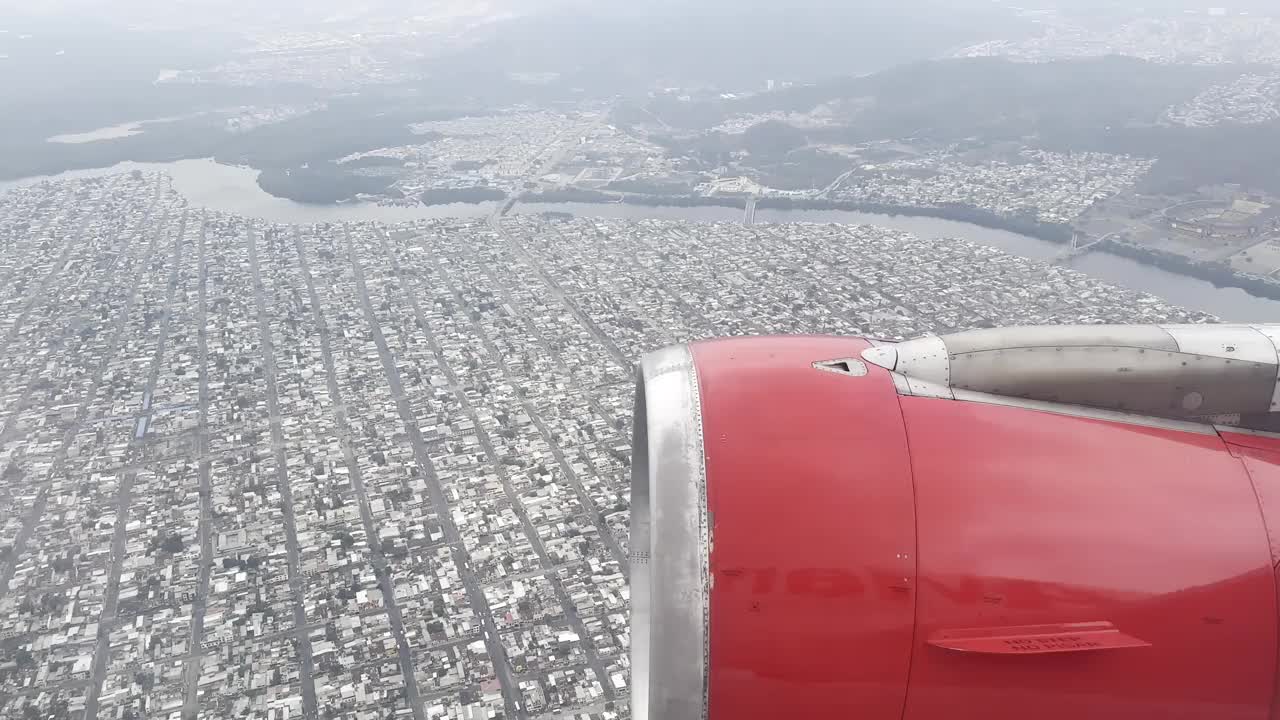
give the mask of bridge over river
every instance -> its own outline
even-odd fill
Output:
[[[1075,258],[1085,254],[1100,244],[1119,233],[1115,232],[1096,238],[1091,239],[1083,233],[1077,232],[1073,234],[1070,247],[1052,258],[1049,264],[1064,264]]]

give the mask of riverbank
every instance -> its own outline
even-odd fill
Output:
[[[1003,216],[980,208],[965,205],[911,206],[846,201],[808,200],[784,198],[761,198],[757,203],[757,209],[804,210],[835,210],[895,216],[916,217],[926,217],[971,224],[983,227],[1026,235],[1050,242],[1064,244],[1071,242],[1074,232],[1073,228],[1068,225],[1041,222],[1032,218]]]
[[[1197,262],[1178,254],[1137,245],[1113,239],[1100,242],[1096,250],[1128,258],[1169,271],[1207,281],[1220,288],[1234,287],[1242,289],[1253,295],[1280,301],[1280,282],[1274,279],[1240,273],[1221,263]]]
[[[1280,300],[1248,292],[1219,277],[1216,284],[1171,267],[1167,269],[1137,258],[1095,248],[1090,252],[1063,259],[1065,245],[1036,237],[979,226],[975,224],[924,216],[875,214],[841,210],[792,210],[758,209],[755,218],[758,225],[805,223],[865,224],[891,228],[926,238],[955,238],[999,249],[1010,254],[1045,262],[1058,262],[1071,269],[1126,288],[1143,291],[1179,305],[1208,312],[1230,322],[1273,322],[1280,317]],[[744,217],[742,209],[722,206],[672,207],[609,202],[605,203],[574,203],[516,204],[512,211],[518,214],[541,214],[553,217],[599,217],[630,220],[659,219],[692,222],[742,222]]]
[[[425,206],[416,204],[380,205],[366,201],[331,205],[311,205],[275,198],[257,186],[258,172],[250,168],[225,165],[206,159],[160,163],[131,163],[56,176],[32,177],[12,182],[0,182],[0,191],[21,185],[131,171],[164,172],[173,179],[173,189],[186,197],[191,206],[286,224],[349,222],[398,223],[437,218],[476,218],[507,210],[517,213],[552,213],[576,217],[605,217],[632,220],[660,219],[687,222],[744,222],[745,198],[704,198],[683,207],[663,204],[659,198],[646,198],[644,202],[621,203],[615,195],[606,201],[530,204],[513,197],[501,202]],[[1273,293],[1261,297],[1234,287],[1235,281],[1214,275],[1215,285],[1170,262],[1158,267],[1152,259],[1139,259],[1108,251],[1088,253],[1065,260],[1065,266],[1120,286],[1149,293],[1178,305],[1207,312],[1232,322],[1268,322],[1280,317],[1280,302]],[[892,228],[926,238],[957,238],[1029,259],[1052,262],[1063,256],[1063,245],[1049,238],[940,217],[931,209],[874,207],[891,212],[880,214],[839,209],[774,209],[756,206],[756,224],[813,223],[863,224]]]
[[[847,201],[774,197],[761,197],[754,203],[758,210],[836,211],[874,214],[898,217],[924,217],[972,224],[992,229],[1016,233],[1059,244],[1069,243],[1075,233],[1070,225],[1041,222],[1032,218],[1006,216],[969,205],[913,206]],[[727,207],[745,211],[748,199],[741,196],[652,195],[571,189],[536,193],[524,193],[518,202],[543,204],[572,203],[628,204],[649,207]]]
[[[1057,245],[1071,243],[1074,231],[1070,226],[1040,222],[1024,218],[1010,218],[969,206],[919,207],[870,203],[774,198],[761,198],[757,203],[756,221],[792,221],[789,217],[771,217],[770,211],[784,216],[792,214],[836,215],[843,213],[896,218],[924,218],[970,225],[1036,239]],[[1094,247],[1091,253],[1104,253],[1150,265],[1169,272],[1209,282],[1216,288],[1238,288],[1260,298],[1280,301],[1280,281],[1241,273],[1224,264],[1196,262],[1179,255],[1109,239]],[[519,204],[552,207],[561,204],[575,208],[567,215],[583,215],[581,206],[615,207],[619,204],[649,208],[722,208],[745,212],[746,202],[743,198],[723,197],[679,196],[674,203],[660,196],[618,195],[577,189],[544,193],[528,193],[519,197]],[[1059,250],[1051,254],[1036,253],[1031,257],[1050,260]],[[698,218],[734,221],[736,217]],[[1028,255],[1024,250],[1010,250],[1017,254]],[[1003,249],[1011,249],[997,243]]]
[[[742,197],[716,196],[673,195],[669,196],[587,190],[575,188],[566,188],[557,190],[521,193],[517,198],[518,202],[528,204],[622,204],[649,207],[723,207],[745,211],[747,200]]]

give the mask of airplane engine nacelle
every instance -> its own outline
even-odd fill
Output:
[[[1272,717],[1277,675],[1277,562],[1280,550],[1280,439],[1198,421],[1163,419],[991,395],[920,392],[872,342],[855,338],[783,337],[722,340],[668,348],[645,357],[636,402],[632,497],[632,714],[639,720],[842,718],[870,720],[1205,718],[1264,720]],[[1076,372],[1072,386],[1094,389]]]

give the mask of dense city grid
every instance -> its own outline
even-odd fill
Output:
[[[1208,319],[1068,271],[955,240],[929,240],[875,227],[565,219],[531,215],[382,225],[279,226],[189,207],[162,176],[136,173],[15,189],[0,198],[0,714],[8,718],[459,718],[628,715],[627,552],[629,429],[635,360],[644,351],[696,337],[785,332],[866,333],[893,338],[990,324]]]

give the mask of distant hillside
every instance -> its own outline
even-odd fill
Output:
[[[648,109],[673,126],[707,128],[741,113],[808,112],[824,104],[835,108],[837,126],[802,132],[807,142],[851,143],[908,138],[938,142],[956,142],[974,139],[986,142],[1017,141],[1058,151],[1096,151],[1156,158],[1160,161],[1147,181],[1150,189],[1176,191],[1216,182],[1236,182],[1280,192],[1280,123],[1206,128],[1165,127],[1157,123],[1168,107],[1184,102],[1216,83],[1227,81],[1250,69],[1242,66],[1175,66],[1154,64],[1132,58],[1110,57],[1037,64],[1015,63],[994,57],[917,63],[858,78],[850,78],[731,100],[684,102],[665,97],[654,100]],[[762,154],[761,142],[772,143],[772,149],[762,148],[765,159],[797,146],[793,134],[774,130],[737,135],[676,133],[664,142],[671,150],[715,161],[736,150]]]
[[[802,0],[779,2],[772,0],[649,0],[639,3],[575,3],[566,11],[546,13],[498,25],[491,40],[479,45],[457,65],[527,72],[556,72],[589,91],[620,92],[666,85],[685,87],[707,85],[730,89],[763,87],[768,79],[808,82],[858,73],[865,73],[941,55],[957,47],[987,39],[1022,36],[1034,28],[1006,8],[971,4],[959,9],[952,0]]]
[[[874,103],[852,118],[864,135],[875,138],[932,133],[941,137],[964,136],[983,129],[1027,134],[1047,123],[1075,128],[1155,121],[1168,106],[1188,99],[1214,83],[1239,76],[1246,68],[1235,66],[1181,66],[1159,65],[1132,58],[1117,56],[1046,63],[1018,63],[999,58],[971,58],[918,62],[859,77],[848,77],[734,99],[684,102],[665,96],[654,99],[649,107],[669,123],[691,128],[709,127],[739,113],[808,112],[820,106],[867,98]]]

